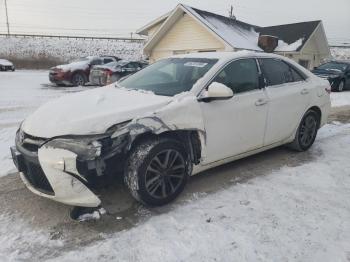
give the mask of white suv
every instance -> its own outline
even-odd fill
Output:
[[[37,194],[66,204],[87,207],[97,207],[102,203],[95,193],[96,181],[112,176],[123,175],[126,184],[135,198],[147,205],[163,205],[174,199],[183,189],[189,176],[210,168],[278,146],[286,144],[299,151],[307,150],[314,142],[318,129],[325,124],[330,108],[330,86],[328,82],[317,77],[289,59],[277,55],[242,51],[244,52],[200,53],[177,56],[159,61],[114,85],[65,96],[44,105],[23,122],[16,135],[16,147],[11,148],[14,161],[24,182],[30,190]]]

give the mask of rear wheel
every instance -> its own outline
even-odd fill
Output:
[[[158,138],[146,141],[135,146],[128,159],[125,174],[125,181],[134,198],[139,201],[147,205],[154,206],[158,206],[166,204],[175,199],[183,190],[187,181],[190,169],[189,158],[182,144],[173,139],[163,138]]]
[[[71,81],[74,87],[75,86],[83,86],[85,85],[87,81],[85,75],[82,73],[75,73],[72,77]]]
[[[316,138],[320,122],[320,117],[318,113],[313,110],[308,110],[310,111],[307,111],[302,120],[299,126],[294,140],[289,146],[291,148],[297,151],[305,151],[309,149],[313,144]]]

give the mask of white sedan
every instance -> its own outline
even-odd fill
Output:
[[[319,78],[289,59],[277,55],[242,51],[244,52],[200,53],[177,56],[161,60],[114,85],[69,95],[50,102],[41,107],[22,123],[16,135],[16,146],[11,149],[14,161],[26,186],[33,192],[44,197],[70,205],[86,207],[97,207],[102,204],[96,193],[96,181],[103,180],[108,176],[123,176],[126,184],[135,198],[146,205],[163,205],[175,199],[182,191],[189,176],[210,168],[278,146],[287,145],[298,151],[304,151],[310,148],[314,142],[319,128],[325,124],[330,110],[330,86],[328,82]]]

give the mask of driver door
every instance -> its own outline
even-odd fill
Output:
[[[228,65],[214,78],[213,82],[218,82],[223,84],[232,89],[234,95],[232,98],[224,100],[213,100],[209,102],[200,102],[206,131],[206,153],[202,163],[207,164],[221,160],[259,148],[263,146],[268,110],[268,99],[265,92],[265,89],[261,89],[259,85],[259,71],[256,59],[240,59],[232,62]]]

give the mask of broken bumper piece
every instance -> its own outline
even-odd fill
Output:
[[[85,207],[96,207],[100,205],[102,201],[87,187],[87,181],[77,170],[76,164],[77,156],[76,154],[68,150],[42,146],[39,150],[37,154],[30,154],[30,152],[20,152],[15,148],[11,148],[11,151],[14,162],[20,172],[21,178],[30,191],[40,196],[69,205]]]

